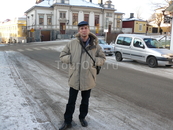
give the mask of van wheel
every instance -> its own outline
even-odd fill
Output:
[[[117,61],[122,61],[123,60],[122,55],[120,52],[117,52],[115,55]]]
[[[148,66],[154,68],[158,66],[158,63],[156,58],[152,56],[152,57],[147,58],[147,62]]]

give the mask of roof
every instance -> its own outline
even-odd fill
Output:
[[[125,18],[121,21],[142,21],[146,22],[147,21],[142,19],[136,18]]]
[[[92,3],[85,0],[69,0],[69,5],[74,6],[84,6],[89,7],[102,8],[99,4]],[[57,4],[52,1],[54,0],[52,0],[48,1],[50,0],[46,0],[44,1],[40,2],[42,3],[36,4],[35,5],[35,6],[39,6],[40,8],[40,6],[45,7],[50,7],[54,4]],[[56,3],[60,5],[68,5],[66,4]]]
[[[89,7],[102,8],[99,4],[92,3],[84,0],[68,0],[70,1],[70,5],[75,6],[85,6]]]
[[[173,12],[173,2],[171,5],[168,5],[170,6],[166,8],[165,11]]]
[[[48,8],[52,7],[52,6],[57,4],[60,5],[67,5],[72,6],[87,7],[100,8],[100,9],[104,7],[102,7],[98,4],[86,1],[87,0],[69,0],[69,4],[56,3],[55,4],[53,0],[45,0],[43,1],[38,4],[36,4],[25,12],[26,13],[33,9],[35,7],[44,7]],[[114,12],[117,13],[121,13],[124,14],[122,12]],[[106,8],[106,9],[110,9],[111,10],[110,8]],[[111,9],[114,10],[116,9]]]
[[[35,4],[35,6],[47,7],[51,7],[52,3],[53,5],[53,0],[45,0],[39,3],[40,4]]]
[[[116,11],[114,13],[120,14],[124,14],[126,13]]]

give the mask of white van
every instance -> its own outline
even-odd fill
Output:
[[[169,50],[165,48],[155,39],[150,36],[141,35],[131,34],[119,34],[115,42],[115,53],[116,59],[117,61],[121,61],[124,59],[122,58],[145,62],[147,63],[149,67],[156,67],[159,65],[172,66],[173,64],[173,51]]]

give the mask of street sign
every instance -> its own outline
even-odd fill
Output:
[[[32,27],[30,31],[30,32],[34,32],[35,31]]]
[[[165,15],[164,18],[164,23],[170,23],[172,18],[168,16]]]

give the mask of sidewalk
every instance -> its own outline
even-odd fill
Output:
[[[35,116],[31,113],[33,113],[29,106],[29,105],[24,97],[23,97],[21,92],[16,84],[15,79],[19,77],[14,72],[12,75],[12,66],[7,62],[5,52],[0,52],[0,58],[1,62],[0,67],[0,109],[0,130],[21,130],[40,129],[40,130],[45,128],[41,127],[39,123],[37,122],[36,121]]]

